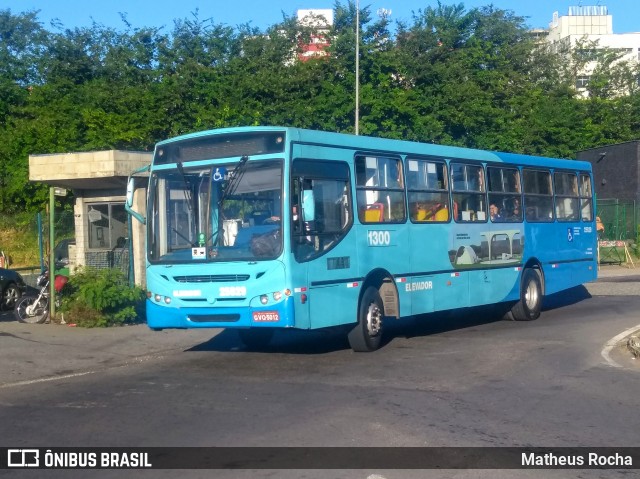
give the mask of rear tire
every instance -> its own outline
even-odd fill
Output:
[[[45,322],[49,315],[49,306],[47,298],[41,298],[37,306],[28,313],[28,308],[36,303],[37,299],[37,296],[30,295],[28,296],[23,296],[17,303],[14,310],[14,313],[17,320],[22,323],[36,324],[40,324]]]
[[[365,291],[361,299],[358,309],[358,322],[354,328],[348,333],[348,340],[351,347],[355,352],[369,352],[377,350],[380,346],[382,340],[384,309],[380,295],[377,288],[373,287],[368,287]]]
[[[242,329],[238,330],[239,335],[242,342],[249,350],[261,350],[266,348],[269,344],[274,334],[274,330],[265,328],[255,328],[253,329]]]
[[[529,321],[537,319],[540,316],[542,303],[542,290],[540,276],[536,269],[526,268],[523,274],[520,289],[520,299],[512,308],[507,318],[516,321]]]

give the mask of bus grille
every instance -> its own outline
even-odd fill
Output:
[[[182,276],[174,276],[174,281],[181,283],[204,283],[227,282],[234,282],[247,281],[250,276],[245,274],[239,275],[230,274],[228,275],[204,275]]]
[[[188,320],[195,322],[237,322],[240,318],[240,314],[212,314],[206,315],[189,315]]]

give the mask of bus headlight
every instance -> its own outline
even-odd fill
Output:
[[[161,302],[162,297],[160,296],[162,295],[156,294],[155,294],[154,298],[156,302]]]
[[[266,305],[268,302],[268,296],[266,295],[262,295],[261,294],[260,299],[261,304]]]
[[[168,297],[164,297],[164,300],[165,304],[170,304],[171,302],[171,298],[167,296]]]
[[[273,293],[273,299],[276,301],[280,301],[282,298],[282,293],[279,291]]]

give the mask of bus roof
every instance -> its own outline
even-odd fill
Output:
[[[383,152],[392,152],[398,154],[436,156],[452,159],[472,160],[485,162],[508,163],[529,166],[544,166],[554,168],[566,168],[586,170],[591,171],[591,164],[585,161],[492,151],[403,140],[390,139],[350,134],[321,131],[289,127],[269,126],[258,126],[254,127],[235,127],[203,131],[182,135],[159,142],[158,145],[163,145],[178,141],[212,135],[249,132],[250,131],[280,131],[285,133],[289,141],[312,144],[328,144],[336,146],[352,148],[372,153]]]

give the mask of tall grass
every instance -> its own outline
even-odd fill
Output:
[[[15,268],[33,266],[39,264],[39,253],[37,223],[36,215],[32,213],[19,213],[14,215],[0,215],[0,251],[3,251],[10,259],[10,267]]]

